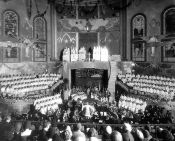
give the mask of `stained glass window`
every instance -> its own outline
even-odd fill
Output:
[[[138,14],[134,16],[131,21],[131,27],[132,31],[131,35],[132,43],[131,42],[132,46],[131,51],[132,51],[131,56],[132,60],[135,61],[146,61],[146,55],[145,44],[142,39],[146,34],[146,19],[144,15],[142,14]]]
[[[5,35],[9,36],[14,37],[18,36],[18,27],[19,19],[17,14],[16,13],[16,12],[10,10],[6,10],[3,14],[3,31],[4,35]]]
[[[34,51],[34,60],[37,61],[46,61],[47,57],[47,33],[46,20],[42,17],[35,17],[34,20],[34,38],[38,40],[37,41]]]

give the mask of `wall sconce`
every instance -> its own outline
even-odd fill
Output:
[[[88,19],[85,26],[85,28],[87,32],[91,31],[92,26],[90,22],[89,21]]]

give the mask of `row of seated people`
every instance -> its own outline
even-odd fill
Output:
[[[35,74],[37,75],[31,74],[30,77],[27,75],[22,75],[18,78],[16,78],[16,77],[12,75],[11,77],[4,77],[0,76],[1,77],[2,77],[0,81],[1,86],[11,85],[18,84],[16,85],[25,84],[23,85],[30,83],[36,83],[36,85],[38,81],[55,81],[60,79],[61,75],[59,74]]]
[[[175,84],[174,78],[166,78],[162,77],[150,76],[143,76],[131,74],[122,75],[124,74],[119,74],[118,77],[124,83],[128,85],[129,86],[133,87],[134,90],[143,91],[141,92],[146,92],[148,94],[156,94],[159,98],[161,100],[163,99],[167,101],[170,100],[172,100],[174,98],[175,88],[174,84]],[[160,77],[161,78],[163,79],[161,81]],[[164,84],[165,82],[166,84],[166,85]]]
[[[32,78],[30,79],[35,78],[37,77],[35,76],[42,77],[60,77],[60,74],[52,73],[37,73],[39,74],[34,73],[32,74],[20,74],[6,75],[0,75],[0,79],[1,77],[0,82],[5,81],[14,80],[18,80],[27,79]]]
[[[53,113],[58,109],[58,105],[62,104],[61,94],[60,96],[60,94],[56,94],[58,95],[44,97],[39,99],[35,100],[33,104],[34,105],[36,110],[40,111],[41,113],[45,115],[47,112],[47,111],[51,111],[51,113]]]
[[[121,95],[121,96],[118,103],[119,108],[121,108],[121,107],[132,111],[133,112],[137,113],[141,110],[143,112],[144,112],[147,105],[147,102],[142,100],[138,98],[131,97],[129,96]]]
[[[30,121],[22,122],[18,121],[13,124],[10,117],[6,117],[4,121],[1,120],[0,133],[1,131],[0,138],[1,140],[6,141],[6,140],[11,141],[66,141],[174,141],[174,136],[175,130],[173,126],[171,128],[169,127],[163,126],[163,127],[156,125],[158,126],[150,126],[149,124],[140,126],[142,125],[133,126],[129,123],[124,122],[122,125],[111,126],[109,125],[104,125],[88,124],[84,125],[80,123],[76,123],[75,125],[71,125],[65,124],[61,125],[57,123],[53,123],[53,124],[48,120],[43,122],[37,123],[33,123]]]
[[[132,102],[132,106],[125,101],[125,106],[122,102],[121,104],[122,105],[118,107],[117,108],[116,103],[111,103],[107,104],[96,101],[91,99],[89,102],[91,103],[95,110],[91,115],[88,121],[92,121],[98,123],[100,122],[105,123],[109,123],[113,124],[116,123],[120,123],[124,121],[132,121],[132,123],[144,123],[142,124],[149,123],[172,123],[171,115],[165,108],[155,105],[146,105],[146,103],[142,100],[134,98],[131,98],[135,101],[136,99],[135,106],[136,106],[134,111],[132,111],[132,108],[134,104]],[[84,105],[82,100],[81,99],[73,100],[75,99],[70,99],[66,102],[64,100],[62,104],[54,103],[54,98],[52,103],[46,100],[43,100],[43,104],[40,102],[38,102],[40,109],[36,108],[42,115],[56,118],[56,121],[65,122],[88,122],[86,121],[84,112],[82,109],[83,105]],[[50,106],[54,106],[57,109],[53,110],[53,107]],[[132,99],[129,97],[127,98],[122,98],[125,99]],[[46,102],[48,104],[44,104]],[[44,108],[43,105],[46,106]],[[90,107],[92,106],[88,106],[86,107]],[[42,111],[41,109],[45,109]]]
[[[2,80],[0,84],[1,86],[1,92],[3,95],[7,95],[12,96],[12,95],[18,97],[23,97],[29,92],[41,90],[47,89],[52,86],[55,82],[60,81],[61,75],[59,74],[40,74],[36,75],[32,74],[30,75],[24,75],[16,76],[20,78],[18,79],[16,79],[13,75],[12,79],[11,77],[3,77],[3,82]]]

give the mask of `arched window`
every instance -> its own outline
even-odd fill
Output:
[[[168,62],[175,62],[175,6],[171,7],[169,7],[165,9],[162,13],[162,34],[167,36],[166,37],[166,38],[162,40],[164,43],[163,47],[163,51],[162,55],[163,55],[162,59],[164,59],[161,61]]]
[[[132,45],[131,50],[131,59],[134,61],[146,61],[146,55],[145,44],[142,39],[142,37],[146,36],[146,17],[142,14],[138,14],[134,16],[133,17],[131,21],[131,42],[132,40],[131,45]]]
[[[19,32],[19,26],[18,28],[19,24],[19,18],[16,12],[15,12],[11,10],[8,10],[4,11],[2,16],[3,20],[3,34],[7,36],[15,37],[18,36]]]
[[[37,39],[36,48],[35,46],[34,53],[34,60],[37,61],[46,61],[47,57],[47,27],[46,20],[42,17],[38,16],[34,18],[34,23],[33,21],[34,27],[33,25],[34,29],[34,38]]]

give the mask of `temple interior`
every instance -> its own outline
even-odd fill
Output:
[[[175,0],[0,0],[0,100],[0,141],[94,141],[175,141],[175,29]]]

